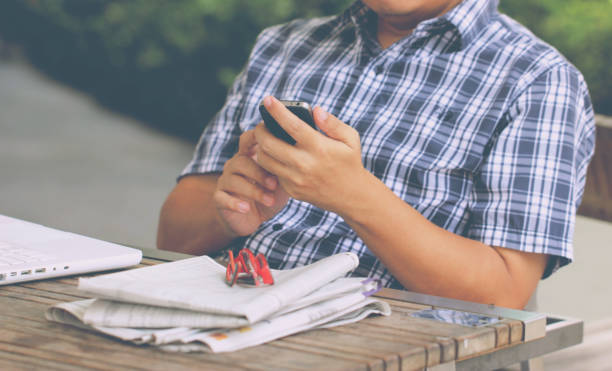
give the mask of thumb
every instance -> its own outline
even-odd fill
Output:
[[[359,135],[355,129],[344,123],[336,117],[317,106],[313,112],[314,120],[318,128],[331,138],[342,142],[352,148],[360,147],[360,142]]]

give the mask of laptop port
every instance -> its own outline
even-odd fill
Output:
[[[31,270],[24,270],[26,271],[22,271],[21,274],[22,275],[27,275],[31,274]]]
[[[12,277],[17,275],[17,272],[11,272],[10,275]]]
[[[64,270],[67,270],[69,267],[70,266],[64,266]]]
[[[35,270],[35,273],[42,273],[46,272],[46,268],[39,268]]]
[[[7,275],[8,274],[0,274],[0,281],[4,281],[6,279]]]

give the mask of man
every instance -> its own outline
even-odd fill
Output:
[[[498,13],[496,0],[362,0],[337,17],[297,21],[265,30],[259,37],[248,62],[229,93],[225,106],[207,127],[193,157],[162,209],[158,234],[158,248],[208,255],[224,248],[246,247],[265,254],[273,268],[293,268],[342,251],[353,251],[361,257],[355,274],[379,277],[385,286],[522,309],[540,280],[571,260],[575,211],[581,199],[586,168],[593,151],[594,120],[588,92],[580,73],[555,51],[512,20]],[[314,117],[318,132],[292,115],[272,96],[315,104]],[[275,119],[297,142],[293,147],[271,135],[260,122],[258,106],[262,101]]]

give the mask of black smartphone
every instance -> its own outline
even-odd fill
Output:
[[[285,105],[286,108],[307,124],[316,129],[310,105],[306,102],[300,101],[280,100],[281,103]],[[260,113],[267,128],[272,134],[290,144],[295,144],[295,140],[284,130],[268,112],[264,105],[262,103],[259,107]]]

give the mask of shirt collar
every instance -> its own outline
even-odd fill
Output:
[[[450,26],[457,32],[461,42],[461,49],[470,44],[486,26],[497,14],[498,0],[463,0],[461,3],[442,16],[437,18],[426,20],[420,23],[413,33],[433,33]],[[357,0],[346,10],[345,15],[356,27],[364,36],[367,33],[375,13],[359,0]]]
[[[497,14],[498,0],[463,0],[462,2],[441,17],[439,18],[448,22],[455,27],[461,39],[461,46],[463,48],[470,44],[478,35],[491,21]]]
[[[348,20],[352,22],[355,26],[359,28],[363,27],[369,23],[369,19],[374,12],[364,4],[363,4],[361,0],[356,0],[345,12],[344,14]]]

